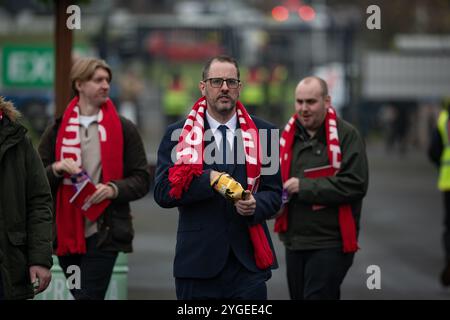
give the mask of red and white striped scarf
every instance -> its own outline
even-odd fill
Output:
[[[66,174],[58,189],[56,199],[56,212],[57,246],[56,254],[59,256],[69,254],[84,254],[86,250],[84,231],[84,219],[85,213],[80,209],[68,202],[75,192],[74,186],[70,180],[70,176]],[[98,118],[98,129],[101,155],[102,171],[102,183],[106,183],[112,180],[117,180],[122,178],[123,174],[123,138],[121,121],[115,107],[110,99],[100,107]],[[69,104],[64,113],[61,124],[58,130],[55,151],[55,157],[56,161],[72,158],[80,168],[81,166],[81,154],[80,123],[79,119],[80,111],[78,105],[79,98],[75,97]],[[91,221],[95,221],[98,217],[99,216],[87,216]]]
[[[169,179],[171,186],[169,193],[172,198],[180,199],[183,192],[188,190],[190,184],[193,178],[202,174],[203,168],[204,134],[204,124],[205,114],[207,107],[206,98],[202,97],[195,103],[184,124],[177,147],[177,162],[169,170]],[[247,189],[254,193],[257,191],[261,172],[260,150],[258,130],[243,105],[238,100],[236,107],[238,119],[242,133],[246,162],[247,184]],[[263,228],[261,224],[249,226],[250,237],[253,244],[256,264],[261,269],[265,269],[273,265],[274,257]]]
[[[325,124],[328,158],[330,163],[330,167],[321,177],[336,175],[340,171],[341,165],[342,157],[337,128],[337,119],[335,111],[332,107],[328,107],[326,115]],[[350,204],[339,205],[339,223],[343,244],[343,250],[345,253],[354,252],[358,250],[356,231],[356,226]],[[292,158],[292,147],[294,142],[295,132],[295,122],[298,118],[298,114],[294,114],[287,123],[280,139],[280,158],[282,181],[284,182],[289,179],[290,169]],[[288,226],[288,206],[286,205],[281,215],[276,219],[274,231],[281,233],[287,232]]]

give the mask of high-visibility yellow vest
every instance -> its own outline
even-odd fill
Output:
[[[438,188],[442,191],[446,191],[450,190],[450,150],[448,126],[449,124],[449,115],[447,110],[442,110],[439,115],[438,120],[438,128],[442,141],[443,146],[443,150],[440,161],[440,169],[438,183]]]
[[[283,103],[282,98],[283,100],[283,83],[279,82],[273,82],[269,83],[268,90],[268,100],[269,104],[273,105],[276,104],[281,104]]]
[[[189,106],[191,102],[191,98],[188,91],[184,89],[179,90],[169,89],[165,92],[163,99],[163,103],[164,113],[167,115],[185,115],[187,106]]]
[[[284,100],[285,86],[285,81],[287,80],[288,74],[286,67],[281,65],[279,65],[274,68],[272,72],[272,76],[268,84],[267,98],[270,105],[282,105],[286,102]],[[289,103],[291,99],[291,96],[289,96]]]
[[[240,98],[241,102],[245,105],[251,105],[262,106],[264,103],[264,89],[261,84],[253,83],[246,83],[248,84],[244,84],[244,86],[241,92]]]

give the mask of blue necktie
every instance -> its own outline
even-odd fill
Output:
[[[227,132],[228,128],[226,125],[220,125],[218,128],[222,135],[222,141],[220,151],[222,155],[222,163],[217,164],[218,169],[222,172],[226,172],[227,170],[227,160],[226,162],[227,156],[227,151],[230,151],[230,148],[228,144],[226,132]]]

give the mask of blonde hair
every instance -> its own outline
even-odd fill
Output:
[[[107,71],[109,75],[109,81],[113,80],[112,79],[112,74],[110,66],[102,59],[92,58],[80,58],[75,61],[72,67],[70,76],[72,88],[75,94],[78,95],[78,91],[76,88],[76,81],[80,81],[82,82],[89,81],[93,76],[95,72],[99,67]]]

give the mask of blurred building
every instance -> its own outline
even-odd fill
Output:
[[[194,98],[199,94],[197,86],[203,64],[211,56],[224,53],[235,56],[244,70],[256,66],[266,69],[266,78],[262,80],[263,92],[261,115],[278,124],[284,123],[293,111],[293,91],[298,80],[307,75],[314,74],[324,77],[330,87],[334,104],[341,114],[368,134],[377,128],[376,115],[383,104],[398,100],[409,101],[412,106],[423,102],[427,104],[438,98],[446,83],[448,47],[430,48],[429,33],[449,36],[449,1],[431,0],[426,2],[413,2],[402,0],[380,3],[383,30],[370,30],[366,27],[367,7],[372,3],[368,0],[271,0],[267,1],[245,0],[190,0],[184,1],[104,0],[81,2],[81,29],[74,32],[75,47],[83,47],[86,55],[97,55],[107,60],[114,70],[126,71],[128,65],[138,65],[144,90],[136,90],[138,105],[137,119],[142,122],[141,128],[150,136],[158,136],[163,129],[160,120],[163,116],[164,82],[170,70],[175,70],[190,83],[189,94]],[[0,3],[0,49],[4,57],[5,46],[52,46],[54,21],[51,1],[21,1],[5,0]],[[53,97],[51,80],[44,86],[15,86],[4,79],[11,64],[5,61],[1,68],[0,90],[5,94],[21,97],[35,95],[48,97],[46,110],[51,108]],[[270,74],[277,64],[288,70],[282,81],[277,83]],[[113,96],[120,97],[127,86],[119,83],[117,75],[113,80]],[[424,38],[406,40],[395,37],[402,33],[410,37],[413,32]],[[50,65],[44,69],[49,76],[53,71]],[[276,95],[284,97],[277,104],[274,100]]]

